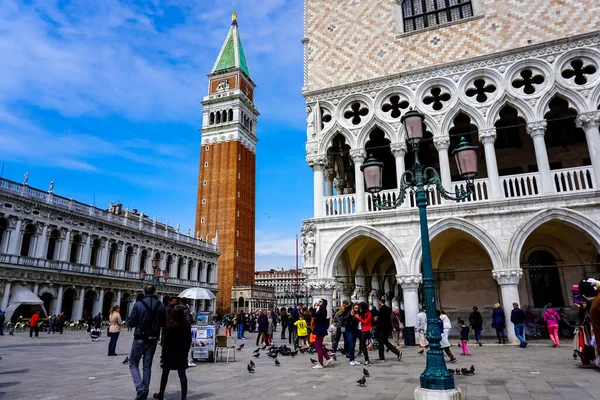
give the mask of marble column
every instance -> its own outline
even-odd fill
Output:
[[[10,239],[8,247],[8,253],[14,255],[19,255],[19,246],[21,235],[22,221],[21,219],[17,219],[14,230],[11,232]]]
[[[127,250],[127,245],[126,243],[122,243],[118,258],[118,262],[116,263],[117,267],[117,269],[121,270],[125,270],[127,254],[126,252]]]
[[[55,312],[57,315],[62,312],[63,293],[63,289],[64,290],[62,285],[59,285],[58,288],[56,302],[55,308]]]
[[[325,196],[333,196],[333,180],[335,177],[335,171],[331,168],[327,168],[325,169],[324,169],[325,191]]]
[[[73,302],[71,312],[71,320],[76,321],[79,319],[75,319],[75,317],[79,308],[79,299],[77,298],[73,298]]]
[[[81,318],[82,320],[84,304],[85,297],[84,299],[85,293],[86,291],[84,287],[80,287],[82,288],[79,288],[79,298],[77,301],[77,310],[75,316],[74,318],[73,316],[73,321],[79,321]]]
[[[40,284],[36,283],[35,282],[33,291],[34,295],[36,295],[37,297],[39,290],[39,285]]]
[[[310,156],[306,159],[309,165],[313,169],[314,191],[314,216],[319,217],[323,216],[324,206],[323,208],[324,186],[324,169],[327,162],[327,155],[317,155],[315,156]]]
[[[368,294],[370,293],[370,289],[364,288],[365,287],[360,287],[356,289],[355,292],[358,298],[358,303],[363,302],[367,304],[368,304]]]
[[[60,261],[69,261],[71,242],[71,229],[67,229],[66,231],[65,238],[62,242],[61,253]]]
[[[442,183],[443,187],[448,191],[452,192],[451,187],[451,173],[449,159],[448,150],[450,143],[450,135],[444,135],[442,136],[434,137],[433,140],[435,146],[438,152],[439,161],[440,169],[440,176]]]
[[[10,281],[6,281],[2,300],[1,309],[3,311],[5,311],[9,303],[10,293],[11,289],[11,285],[12,285]]]
[[[352,159],[354,164],[355,182],[356,207],[355,208],[356,213],[364,213],[366,210],[365,185],[363,173],[360,169],[366,157],[365,151],[361,149],[357,150],[351,150],[350,155]]]
[[[529,123],[527,126],[527,131],[533,140],[538,171],[540,178],[540,182],[537,183],[541,193],[555,193],[555,187],[552,179],[544,136],[545,136],[547,124],[546,121],[538,121],[540,122]]]
[[[113,305],[119,305],[120,307],[121,302],[121,298],[122,294],[121,290],[116,290],[116,297],[114,301]]]
[[[47,244],[48,240],[47,239],[48,225],[44,224],[40,237],[37,244],[35,256],[37,258],[45,258],[45,253],[47,248]]]
[[[133,265],[132,265],[130,270],[134,272],[139,272],[140,270],[140,263],[141,253],[142,249],[139,247],[136,248],[138,249],[134,249],[135,254],[133,262]]]
[[[422,274],[417,274],[415,275],[398,275],[396,276],[398,283],[402,286],[404,300],[405,322],[405,326],[414,328],[416,325],[417,315],[419,311],[419,306],[418,291],[419,287],[422,282]]]
[[[109,264],[110,250],[110,242],[108,239],[104,239],[105,242],[103,247],[101,251],[100,258],[99,266],[103,268],[107,268]]]
[[[86,234],[86,241],[84,245],[80,261],[78,261],[82,264],[85,264],[90,265],[91,263],[90,256],[91,258],[91,240],[92,238],[90,234]]]
[[[407,152],[407,145],[404,141],[400,143],[394,143],[390,145],[390,149],[395,158],[396,171],[397,177],[397,188],[400,189],[402,182],[402,176],[405,171],[405,156]]]
[[[96,300],[93,305],[93,311],[92,313],[94,316],[102,312],[104,296],[104,289],[100,289],[100,291]]]
[[[338,283],[337,285],[340,295],[340,301],[342,304],[345,300],[346,301],[351,304],[351,297],[354,289],[354,285],[355,284],[343,282],[345,283]]]
[[[331,318],[333,315],[333,292],[336,286],[336,282],[332,280],[321,280],[317,281],[311,281],[307,282],[308,287],[312,288],[313,294],[313,303],[321,299],[327,300],[327,318]],[[308,305],[312,306],[313,304]]]
[[[502,198],[500,181],[494,144],[496,139],[496,128],[491,128],[489,129],[484,129],[479,131],[479,138],[484,147],[485,156],[488,179],[488,193],[490,199],[497,199]]]
[[[585,113],[579,115],[576,120],[576,125],[584,130],[586,137],[587,144],[595,180],[594,181],[594,188],[600,188],[600,129],[599,131],[600,123],[600,111],[595,111],[591,112]]]
[[[510,320],[510,315],[513,308],[512,304],[515,302],[521,305],[519,297],[518,284],[523,275],[522,269],[513,269],[511,270],[499,270],[493,271],[493,278],[499,283],[501,290],[501,303],[505,314],[506,332],[510,343],[519,343],[519,342],[514,333],[514,326]]]

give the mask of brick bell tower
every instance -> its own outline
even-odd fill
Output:
[[[234,12],[230,29],[212,70],[209,76],[208,95],[202,100],[203,110],[202,137],[195,230],[202,239],[212,240],[218,236],[218,246],[221,252],[218,263],[218,292],[216,301],[218,312],[230,312],[231,292],[233,284],[249,285],[254,283],[255,260],[255,222],[256,126],[259,113],[253,102],[255,85],[251,78],[239,33],[237,18]]]

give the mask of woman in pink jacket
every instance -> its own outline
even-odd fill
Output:
[[[560,343],[558,333],[558,329],[560,318],[559,314],[552,308],[552,304],[550,302],[547,306],[547,309],[543,316],[543,318],[547,325],[549,335],[553,343],[553,347],[559,347]]]

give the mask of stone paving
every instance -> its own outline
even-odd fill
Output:
[[[383,363],[378,362],[376,352],[371,353],[372,364],[366,387],[360,387],[355,383],[362,375],[362,367],[352,367],[340,357],[338,362],[322,370],[312,370],[309,356],[279,357],[282,366],[278,367],[265,354],[256,361],[256,372],[250,375],[245,369],[254,347],[253,335],[248,335],[244,349],[236,354],[237,362],[198,363],[197,367],[188,369],[189,389],[188,399],[267,399],[298,398],[322,400],[329,399],[411,399],[425,365],[425,356],[418,356],[415,348],[403,349],[404,354],[402,362],[397,362],[393,356]],[[107,341],[92,342],[86,332],[65,332],[63,336],[40,333],[40,339],[30,339],[27,333],[0,337],[0,398],[11,399],[133,399],[135,395],[128,367],[121,364],[129,349],[132,337],[130,332],[122,332],[117,349],[118,357],[106,357]],[[547,341],[535,341],[526,349],[505,345],[471,346],[472,357],[456,356],[460,359],[453,367],[463,368],[475,364],[476,376],[456,376],[456,383],[468,400],[497,399],[544,399],[600,399],[600,371],[584,367],[572,358],[571,344],[565,341],[563,348],[553,349]],[[170,378],[166,399],[179,399],[179,381],[174,371]],[[158,390],[160,370],[157,356],[154,364],[151,393]],[[283,340],[275,338],[275,344],[282,344]]]

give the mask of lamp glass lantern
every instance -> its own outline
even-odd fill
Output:
[[[477,146],[473,146],[468,143],[464,137],[461,137],[461,140],[458,146],[453,150],[452,154],[454,157],[460,176],[468,182],[471,182],[478,175],[477,164]]]
[[[384,164],[371,155],[370,155],[360,168],[363,173],[365,181],[366,190],[373,194],[380,192],[382,189],[382,175]]]
[[[425,116],[421,113],[415,110],[410,110],[400,119],[403,124],[405,129],[406,135],[406,141],[413,145],[418,145],[423,137],[423,123]]]
[[[139,275],[141,280],[145,280],[146,276],[146,272],[145,270],[141,270],[139,273]]]

